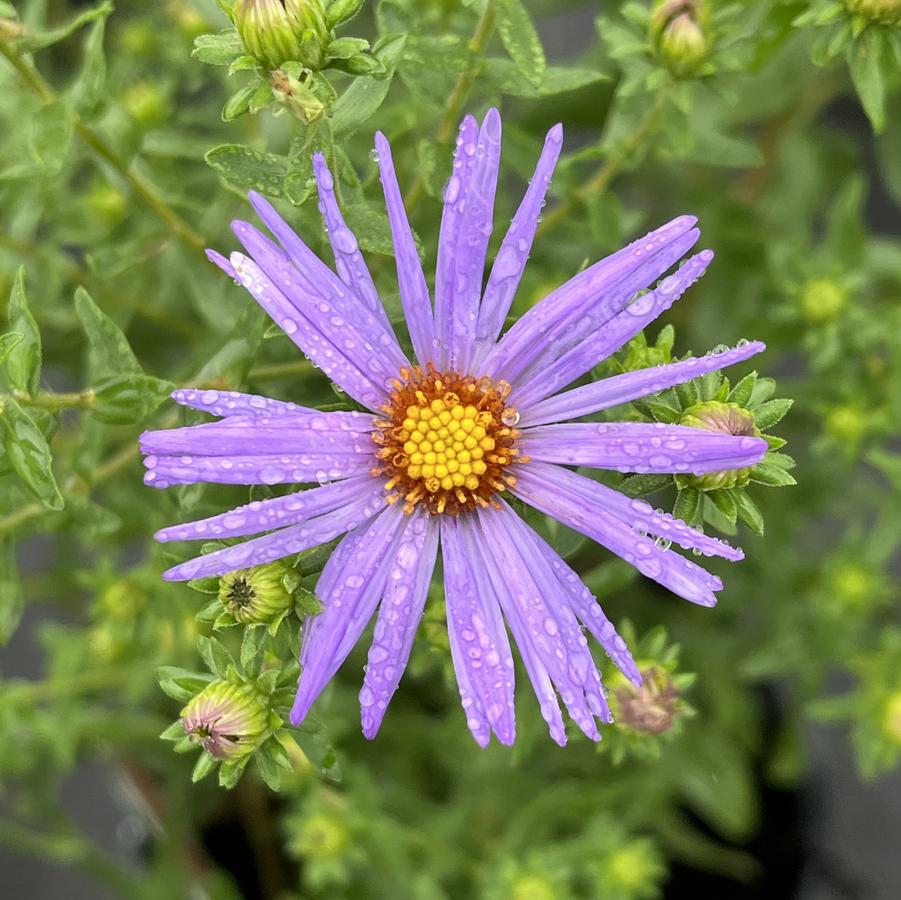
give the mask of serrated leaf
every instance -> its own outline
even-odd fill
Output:
[[[116,323],[99,308],[84,288],[80,287],[75,291],[75,311],[89,341],[89,372],[91,377],[115,375],[128,373],[141,374],[142,370],[125,335]]]
[[[49,510],[60,511],[65,505],[52,471],[52,456],[44,435],[35,422],[12,397],[5,397],[3,401],[2,413],[0,419],[3,428],[2,445],[7,459],[23,483]]]
[[[793,404],[793,399],[778,399],[766,402],[758,406],[753,411],[755,424],[762,432],[778,423],[787,413]]]
[[[353,133],[366,123],[382,104],[389,90],[398,64],[401,58],[406,40],[406,34],[399,34],[386,37],[376,45],[372,54],[386,67],[386,74],[380,78],[368,77],[357,77],[335,104],[331,120],[336,139],[346,137]]]
[[[497,27],[503,45],[523,76],[536,87],[541,84],[547,65],[543,48],[539,37],[528,12],[520,0],[499,0],[495,5],[497,17]]]
[[[112,375],[96,380],[93,387],[95,400],[90,410],[95,418],[108,424],[129,424],[142,422],[157,409],[169,396],[175,387],[174,383],[143,374],[125,373],[118,375]]]
[[[761,378],[759,376],[753,388],[751,398],[749,402],[749,408],[755,408],[770,398],[775,391],[776,384],[774,379],[767,377]]]
[[[203,34],[195,38],[193,50],[191,56],[201,62],[209,65],[220,66],[229,66],[236,57],[241,56],[245,53],[242,41],[236,30],[228,29],[215,34]]]
[[[240,663],[242,668],[246,670],[250,668],[260,654],[266,634],[265,628],[258,626],[245,626],[240,651]]]
[[[750,373],[742,378],[732,389],[728,396],[728,401],[742,407],[747,407],[757,380],[757,371]]]
[[[74,132],[75,118],[66,100],[59,99],[40,108],[30,119],[30,128],[29,149],[36,163],[52,175],[61,172],[69,153]]]
[[[672,484],[672,477],[668,475],[652,474],[637,474],[626,478],[619,486],[620,490],[630,496],[635,497],[643,496],[654,493],[667,487]]]
[[[225,144],[209,150],[205,157],[208,164],[217,171],[228,185],[243,193],[250,190],[255,190],[272,197],[284,197],[284,181],[287,169],[285,157],[269,153],[262,153],[244,145],[232,144]]]
[[[42,352],[40,332],[30,310],[25,290],[25,267],[20,267],[16,274],[8,304],[8,319],[10,330],[20,335],[20,340],[9,348],[4,370],[10,387],[24,392],[30,395],[37,393],[40,381]]]

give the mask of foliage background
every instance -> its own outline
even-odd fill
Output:
[[[0,286],[8,327],[0,328],[0,634],[9,641],[29,603],[53,612],[38,632],[39,678],[5,677],[0,687],[0,842],[19,853],[84,867],[103,896],[490,898],[650,898],[698,884],[730,896],[791,895],[802,861],[769,813],[773,794],[791,796],[810,776],[805,724],[811,717],[841,722],[863,779],[879,778],[901,754],[901,647],[897,582],[901,319],[901,116],[896,115],[901,64],[899,27],[867,18],[878,4],[762,1],[713,4],[698,60],[654,40],[646,6],[545,0],[380,0],[338,31],[370,40],[388,75],[355,77],[330,68],[316,80],[323,117],[285,107],[251,68],[232,74],[191,57],[194,40],[229,25],[214,3],[33,1],[0,5]],[[630,619],[643,661],[675,674],[684,698],[670,732],[649,736],[617,723],[598,749],[576,736],[563,752],[548,741],[533,699],[520,689],[520,739],[514,751],[472,745],[457,706],[436,590],[406,676],[377,742],[368,745],[358,733],[356,699],[362,655],[356,653],[320,703],[317,730],[278,736],[293,765],[274,794],[252,766],[230,793],[210,778],[191,784],[192,759],[176,755],[157,738],[181,708],[157,686],[158,666],[208,669],[196,646],[211,626],[195,617],[208,598],[158,577],[175,556],[149,539],[156,527],[243,501],[247,493],[218,486],[155,493],[141,484],[135,437],[145,426],[179,421],[165,397],[174,383],[222,385],[315,404],[336,401],[330,387],[203,256],[202,247],[231,248],[228,221],[247,212],[242,192],[253,185],[274,198],[318,251],[327,249],[309,179],[309,150],[322,146],[341,171],[342,198],[392,313],[399,309],[375,165],[367,156],[376,127],[390,136],[426,263],[433,263],[441,194],[457,120],[494,102],[504,113],[504,156],[497,222],[510,218],[547,128],[562,120],[568,143],[515,310],[521,312],[583,265],[679,212],[695,211],[718,260],[669,317],[678,355],[749,337],[769,343],[759,365],[796,404],[779,428],[797,462],[798,487],[747,489],[767,525],[761,537],[738,521],[747,560],[722,572],[728,586],[716,611],[688,608],[572,534],[555,535],[617,622]],[[63,811],[59,789],[84,762],[119,773],[146,841],[137,862],[102,848]],[[706,505],[708,525],[734,532],[735,499]],[[289,647],[293,616],[268,650]],[[240,628],[219,636],[238,655]],[[530,18],[554,52],[545,55]],[[673,508],[670,488],[654,501]]]

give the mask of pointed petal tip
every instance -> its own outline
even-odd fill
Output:
[[[496,107],[491,107],[485,115],[482,125],[482,129],[487,137],[493,141],[499,141],[501,137],[502,126],[500,114]]]
[[[553,729],[549,729],[549,732],[552,739],[558,746],[563,747],[567,746],[567,737],[564,730]]]
[[[562,143],[564,131],[562,123],[556,123],[548,132],[546,138],[546,142],[549,140],[555,143]]]

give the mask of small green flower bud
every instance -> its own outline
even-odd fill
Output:
[[[510,895],[511,900],[554,900],[558,895],[553,885],[546,879],[538,875],[525,875],[516,879],[511,886]]]
[[[136,121],[146,128],[156,127],[164,123],[170,114],[170,106],[163,92],[154,84],[147,82],[140,82],[128,88],[123,97],[123,105]]]
[[[268,731],[269,712],[265,699],[249,685],[236,685],[223,680],[217,680],[208,685],[185,706],[181,713],[183,729],[190,739],[200,745],[214,758],[220,760],[236,759],[248,755],[262,742]]]
[[[731,435],[760,437],[760,430],[755,427],[753,413],[735,404],[712,401],[708,401],[689,407],[684,412],[678,424],[690,427],[699,428]],[[701,491],[708,491],[731,488],[748,484],[751,467],[741,469],[727,470],[699,475],[679,476],[685,485]]]
[[[338,818],[322,813],[317,813],[302,821],[293,848],[299,856],[320,859],[338,856],[348,844],[350,835],[344,823]]]
[[[227,573],[220,578],[219,587],[219,598],[225,610],[233,616],[235,620],[243,624],[269,623],[284,613],[293,606],[293,597],[284,584],[284,577],[289,570],[282,562],[275,562],[269,564]]]
[[[622,894],[631,897],[641,897],[658,896],[659,883],[665,873],[665,869],[656,847],[651,841],[641,838],[636,838],[620,844],[604,861],[602,868],[602,876],[605,890],[612,890],[618,895]]]
[[[828,412],[825,421],[825,427],[828,434],[841,443],[855,448],[861,442],[868,428],[867,418],[863,412],[852,406],[838,406]]]
[[[846,0],[848,10],[876,23],[889,26],[901,23],[901,0]]]
[[[324,6],[321,0],[238,0],[234,10],[235,25],[249,54],[257,58],[270,70],[276,69],[288,61],[299,61],[309,68],[318,69],[323,64],[324,50],[330,39],[330,32],[326,22]]]
[[[709,50],[707,33],[708,13],[707,7],[703,0],[659,0],[651,17],[651,33],[659,53],[666,65],[674,75],[681,77],[691,75],[704,60]]]
[[[890,696],[886,705],[883,721],[883,730],[886,735],[896,743],[901,744],[901,691],[897,691]]]
[[[837,568],[831,576],[831,585],[832,591],[841,604],[852,609],[860,609],[879,593],[879,579],[869,570],[863,566],[852,563],[845,563]]]
[[[617,723],[638,732],[649,734],[660,734],[670,730],[678,713],[679,692],[666,671],[653,665],[642,671],[643,683],[639,688],[620,676],[610,694],[611,710]]]
[[[845,308],[847,301],[847,291],[840,283],[827,279],[813,279],[804,286],[800,299],[800,305],[802,313],[806,320],[812,324],[819,324],[832,321],[838,317]]]

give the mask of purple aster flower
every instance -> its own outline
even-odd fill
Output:
[[[334,271],[315,255],[260,194],[249,199],[275,240],[240,220],[232,228],[247,252],[208,256],[250,293],[299,348],[366,412],[322,412],[278,400],[224,391],[179,390],[175,401],[220,417],[216,422],[143,434],[147,484],[158,487],[199,482],[242,484],[320,483],[316,487],[244,506],[224,514],[161,530],[159,541],[259,536],[177,565],[164,574],[173,581],[211,576],[276,560],[343,536],[320,576],[317,593],[325,609],[305,626],[293,723],[300,723],[375,615],[376,621],[360,698],[364,735],[374,737],[407,663],[440,546],[442,551],[449,643],[467,724],[479,745],[514,742],[514,667],[508,633],[512,634],[554,741],[567,741],[558,698],[587,737],[600,739],[596,720],[611,721],[607,700],[583,630],[588,631],[636,686],[642,679],[624,642],[575,572],[507,503],[510,494],[597,542],[673,592],[697,605],[712,606],[721,581],[670,546],[737,561],[741,551],[571,469],[577,466],[638,473],[709,473],[755,465],[768,447],[760,438],[676,425],[571,421],[658,391],[747,359],[765,348],[757,342],[568,389],[670,307],[707,268],[714,254],[704,249],[675,268],[700,238],[694,217],[683,215],[573,277],[501,333],[527,260],[562,139],[561,125],[549,131],[535,171],[482,289],[499,165],[501,121],[495,109],[479,124],[469,116],[462,123],[444,199],[433,300],[416,250],[386,138],[377,133],[375,143],[394,244],[401,299],[416,361],[409,360],[392,329],[357,244],[336,203],[333,180],[321,155],[314,157],[315,177],[336,265]]]

